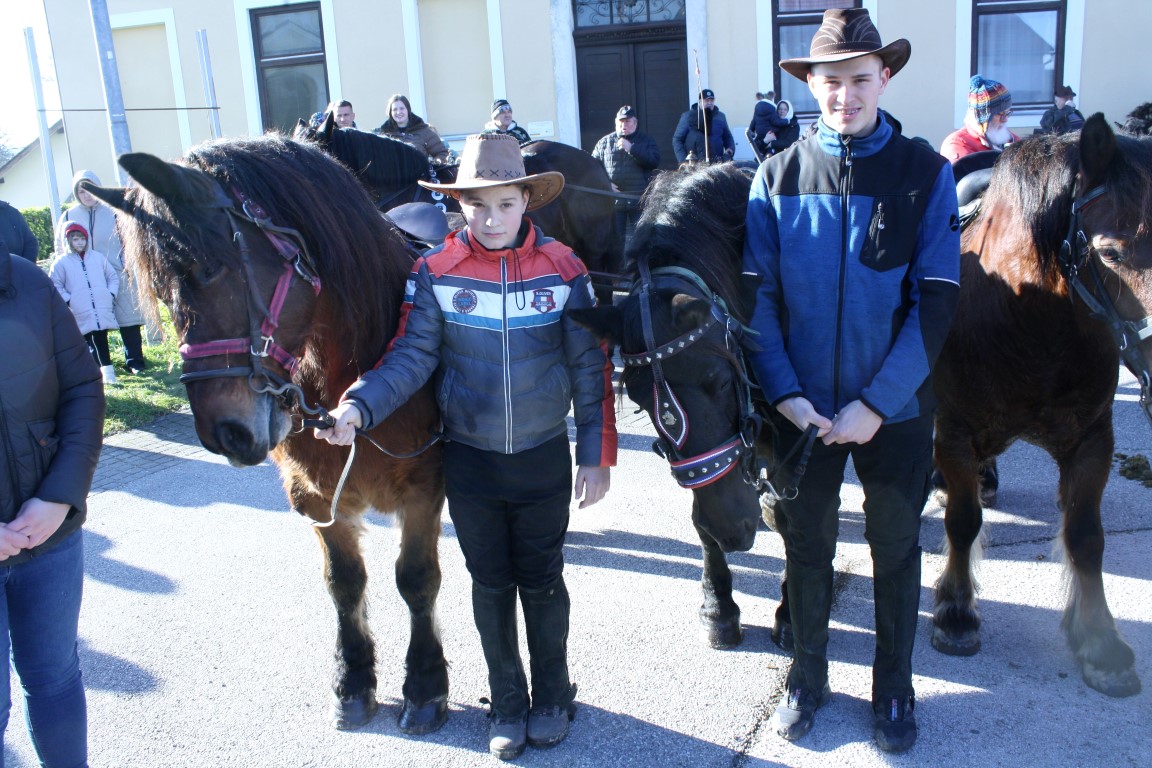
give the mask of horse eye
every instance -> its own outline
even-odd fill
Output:
[[[1124,249],[1117,246],[1103,246],[1096,249],[1099,257],[1110,264],[1123,264],[1125,260],[1125,256]]]

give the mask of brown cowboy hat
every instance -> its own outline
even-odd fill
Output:
[[[879,56],[892,76],[904,67],[910,56],[910,42],[902,37],[887,45],[883,45],[878,31],[872,22],[867,9],[832,9],[825,11],[821,25],[811,40],[809,57],[781,60],[780,67],[798,79],[806,81],[812,64],[837,62],[872,54]]]
[[[565,182],[563,174],[551,171],[527,176],[518,140],[511,135],[498,133],[488,133],[467,136],[454,184],[438,184],[419,181],[420,185],[427,189],[452,194],[463,190],[502,186],[518,185],[526,187],[531,193],[525,210],[532,211],[552,201],[561,193]]]

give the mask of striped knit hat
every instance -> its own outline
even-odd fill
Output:
[[[968,109],[980,124],[987,124],[993,116],[1011,110],[1012,99],[1008,90],[1003,84],[976,73],[971,79],[968,100]]]

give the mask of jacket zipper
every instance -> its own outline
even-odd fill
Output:
[[[833,407],[837,413],[840,407],[841,359],[842,351],[846,269],[848,250],[849,180],[852,165],[851,144],[852,137],[841,136],[841,142],[844,150],[841,158],[839,179],[841,203],[841,246],[835,343],[834,348]],[[835,417],[835,413],[829,416]]]
[[[97,330],[103,330],[100,321],[99,312],[95,301],[94,290],[88,272],[85,260],[83,256],[79,256],[82,268],[88,287],[90,299],[92,305],[93,313],[97,328]]]
[[[504,387],[506,444],[505,453],[512,453],[512,416],[511,411],[512,405],[510,371],[509,320],[507,307],[508,303],[508,284],[507,259],[501,256],[501,265],[502,331],[503,387]]]

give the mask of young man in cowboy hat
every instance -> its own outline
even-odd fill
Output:
[[[780,501],[776,515],[786,546],[786,586],[795,655],[771,724],[781,737],[794,741],[812,729],[816,710],[831,700],[827,654],[841,483],[850,456],[864,491],[865,534],[873,559],[876,638],[872,691],[874,738],[881,749],[900,753],[916,740],[911,663],[920,591],[920,515],[928,493],[932,456],[933,400],[930,372],[946,336],[958,295],[959,229],[952,171],[942,157],[895,132],[878,110],[879,97],[910,56],[910,44],[904,38],[884,46],[865,9],[827,10],[807,57],[782,61],[781,68],[807,83],[822,112],[815,134],[763,162],[752,183],[746,222],[745,270],[758,287],[752,322],[762,349],[751,358],[760,386],[778,412],[777,461],[782,461],[807,428],[818,435],[795,499]]]
[[[594,147],[592,155],[604,165],[615,191],[631,195],[638,199],[617,198],[615,202],[615,227],[621,242],[626,240],[639,217],[640,207],[638,196],[643,193],[660,162],[660,153],[656,141],[649,135],[638,130],[638,117],[634,107],[625,104],[618,111],[615,118],[615,130],[601,138]]]
[[[468,136],[455,184],[420,184],[458,198],[468,226],[415,262],[407,288],[400,331],[377,368],[363,375],[332,412],[337,425],[316,435],[340,446],[352,443],[355,428],[369,429],[384,420],[434,374],[445,432],[446,493],[451,517],[473,581],[473,610],[488,670],[491,699],[489,752],[506,761],[521,755],[526,744],[547,748],[566,738],[577,688],[568,681],[567,645],[570,602],[563,578],[563,549],[573,485],[566,415],[574,409],[577,471],[573,491],[582,509],[599,501],[607,491],[617,449],[610,361],[596,337],[566,317],[565,308],[595,305],[588,273],[571,249],[543,235],[523,214],[553,200],[563,188],[564,177],[556,171],[526,176],[517,140],[505,134]],[[532,682],[531,701],[518,649],[517,592],[524,612]]]

